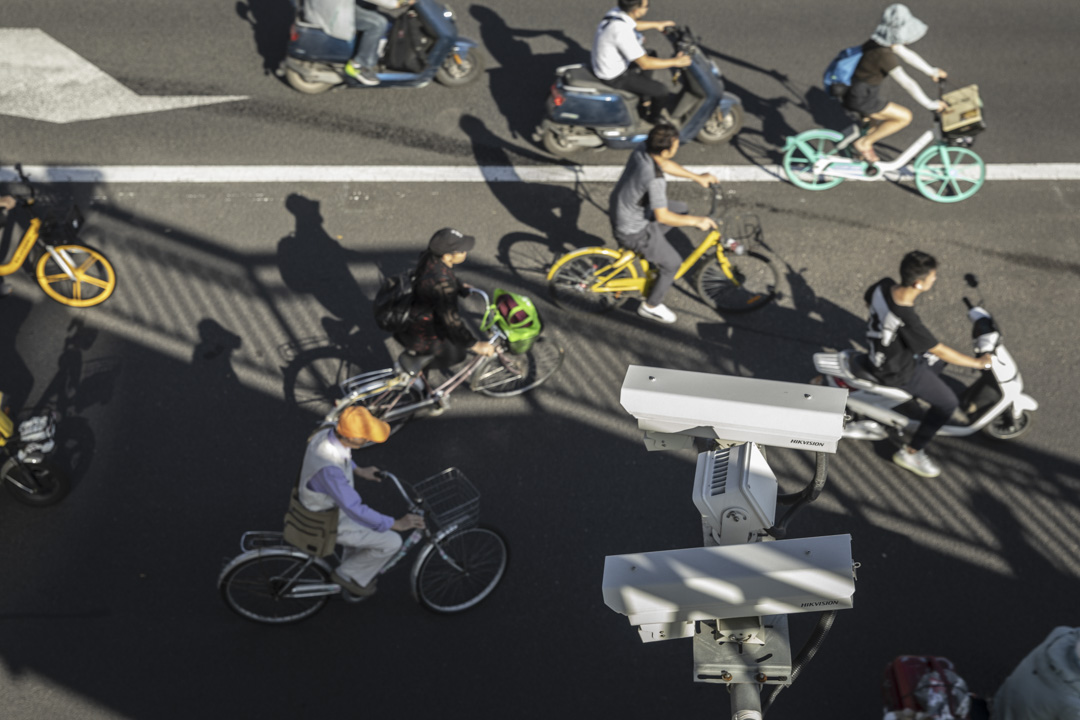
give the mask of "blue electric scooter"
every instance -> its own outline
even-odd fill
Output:
[[[420,73],[385,68],[382,61],[389,37],[384,35],[379,44],[380,66],[376,73],[380,81],[379,87],[423,87],[434,79],[446,86],[461,86],[476,80],[484,71],[484,57],[477,43],[458,35],[453,11],[434,0],[418,0],[406,11],[416,13],[424,27],[427,45],[424,49],[425,63]],[[286,56],[277,72],[294,89],[307,94],[319,94],[339,85],[347,87],[366,87],[344,73],[344,65],[354,54],[355,42],[338,39],[325,34],[320,27],[304,20],[303,1],[298,0],[296,18],[292,26]]]
[[[640,98],[632,93],[613,88],[598,78],[585,66],[578,64],[557,68],[555,81],[546,105],[546,116],[535,138],[552,154],[564,157],[586,148],[631,149],[644,141],[652,125],[640,117],[637,108]],[[738,133],[743,123],[743,107],[738,97],[725,91],[720,69],[700,48],[697,40],[688,27],[666,29],[664,33],[677,53],[681,51],[693,59],[690,66],[676,70],[677,100],[670,114],[679,125],[681,141],[697,140],[709,144],[728,141]]]

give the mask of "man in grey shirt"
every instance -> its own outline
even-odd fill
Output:
[[[658,276],[647,299],[639,306],[638,315],[665,323],[675,323],[676,315],[661,302],[673,282],[683,259],[664,236],[668,227],[695,227],[703,231],[717,229],[717,223],[709,217],[691,216],[685,203],[667,201],[665,173],[691,180],[706,188],[719,180],[711,174],[694,174],[673,160],[679,146],[678,132],[673,126],[661,124],[654,127],[643,144],[634,150],[610,197],[611,217],[614,237],[620,245],[638,252],[658,269]]]

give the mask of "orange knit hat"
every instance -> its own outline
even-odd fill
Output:
[[[341,413],[336,427],[337,431],[341,436],[352,439],[361,439],[376,443],[383,443],[388,439],[390,432],[390,426],[385,422],[372,416],[370,412],[365,408],[357,406],[350,406]]]

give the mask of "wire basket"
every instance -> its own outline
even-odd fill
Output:
[[[475,526],[479,520],[479,492],[459,469],[452,467],[410,486],[414,496],[426,511],[425,519],[429,524],[433,522],[440,530],[455,525],[463,528]]]

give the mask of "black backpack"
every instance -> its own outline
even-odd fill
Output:
[[[396,333],[404,331],[408,325],[415,292],[416,270],[413,269],[402,273],[384,278],[375,297],[373,306],[375,321],[378,327],[387,332]]]
[[[393,23],[384,55],[384,64],[388,69],[418,73],[425,69],[427,54],[433,41],[427,33],[422,21],[415,11],[410,10],[397,17]]]

